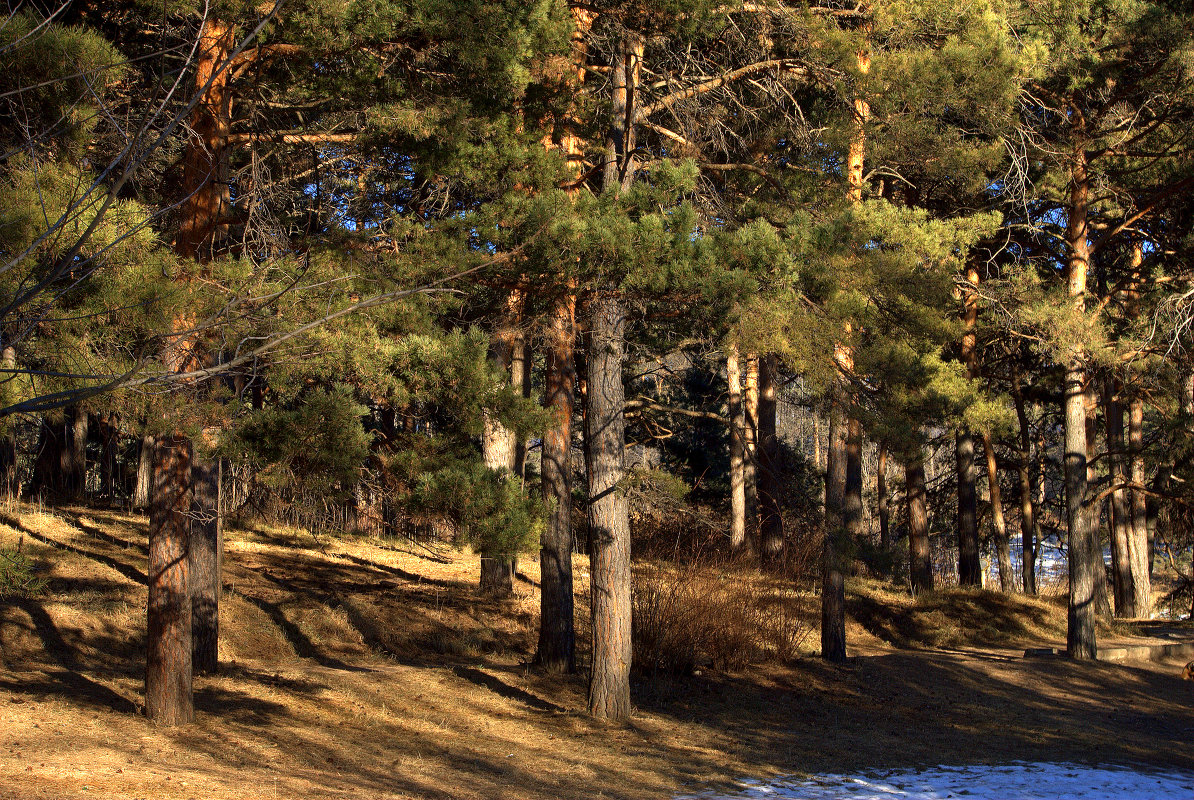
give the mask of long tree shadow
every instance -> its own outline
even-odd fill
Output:
[[[97,562],[109,567],[133,581],[145,585],[149,584],[146,574],[132,566],[106,555],[65,543],[40,533],[24,525],[19,520],[0,513],[0,522],[28,536],[33,539],[53,548],[63,550]]]
[[[475,668],[463,666],[455,666],[452,671],[457,676],[478,686],[490,690],[503,697],[522,703],[537,710],[551,712],[562,712],[566,710],[562,707],[522,689],[509,685],[498,678]]]
[[[287,618],[279,606],[264,599],[241,591],[236,591],[235,594],[264,612],[277,627],[299,656],[316,661],[322,666],[333,669],[352,672],[373,672],[370,668],[352,665],[323,653],[298,626]]]
[[[124,549],[135,549],[148,556],[149,549],[148,545],[130,541],[108,533],[84,521],[81,516],[64,512],[60,512],[62,520],[90,537]]]

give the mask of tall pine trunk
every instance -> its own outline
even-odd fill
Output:
[[[1130,503],[1130,521],[1128,548],[1134,595],[1133,605],[1137,617],[1150,618],[1152,609],[1151,586],[1152,558],[1152,528],[1149,524],[1148,499],[1144,492],[1134,489],[1129,493]],[[1129,429],[1128,454],[1131,483],[1138,486],[1145,486],[1145,474],[1143,428],[1144,399],[1134,394],[1129,405]]]
[[[734,553],[749,555],[749,543],[746,526],[746,501],[745,468],[746,451],[745,432],[746,423],[743,399],[740,355],[737,345],[729,344],[726,350],[726,362],[729,399],[731,514],[730,536],[731,548]]]
[[[586,426],[586,451],[589,488],[589,528],[592,588],[592,663],[588,700],[589,712],[597,717],[621,722],[630,716],[629,672],[631,664],[631,601],[630,536],[627,506],[618,486],[624,475],[624,392],[622,370],[625,352],[625,314],[620,301],[611,295],[591,299]]]
[[[862,496],[863,480],[862,468],[863,434],[861,422],[851,408],[848,418],[846,451],[847,455],[846,482],[843,503],[843,526],[848,539],[848,547],[843,549],[852,549],[858,545],[865,535],[865,509]]]
[[[1069,589],[1067,623],[1067,651],[1071,658],[1094,659],[1097,655],[1096,627],[1097,581],[1096,571],[1101,564],[1095,527],[1092,522],[1088,501],[1087,417],[1086,398],[1088,376],[1086,355],[1081,346],[1074,343],[1066,356],[1063,410],[1064,440],[1064,469],[1068,538]],[[1078,315],[1085,315],[1085,297],[1090,260],[1087,217],[1089,190],[1084,141],[1079,139],[1072,154],[1070,199],[1066,235],[1068,254],[1066,274],[1068,294],[1073,312]]]
[[[846,410],[846,392],[839,382],[832,390],[827,457],[823,555],[822,562],[821,643],[822,658],[835,663],[845,662],[846,657],[845,622],[844,575],[841,552],[845,533],[845,502],[848,466],[847,440],[848,436],[848,424]]]
[[[886,442],[881,442],[879,446],[876,476],[876,486],[877,502],[880,530],[880,544],[883,549],[891,548],[892,543],[890,531],[890,501],[887,484],[887,473],[889,453]]]
[[[759,370],[760,360],[757,354],[747,353],[746,358],[744,384],[745,450],[743,471],[746,502],[747,536],[752,539],[752,543],[757,542],[759,505],[758,496],[758,426],[760,397],[759,388]]]
[[[483,419],[482,442],[482,453],[483,461],[487,467],[500,475],[512,474],[516,468],[517,450],[517,438],[514,432],[506,427],[492,415],[487,412]],[[511,553],[499,553],[483,552],[480,559],[480,588],[482,592],[494,597],[509,597],[513,592],[513,581],[516,570],[516,556]],[[515,335],[512,329],[504,329],[494,334],[490,349],[490,359],[496,364],[505,381],[513,382],[512,378]],[[508,305],[518,306],[515,291]]]
[[[146,716],[151,720],[167,725],[187,724],[193,719],[192,678],[192,612],[189,582],[189,564],[191,443],[188,439],[176,437],[160,437],[155,445],[154,486],[150,511],[147,623],[148,632],[145,695]]]
[[[989,433],[983,432],[982,438],[987,468],[988,482],[1001,591],[1009,594],[1015,590],[1015,582],[1011,560],[1009,539],[1004,515],[997,460],[992,439]]]
[[[550,412],[550,419],[542,441],[542,489],[548,516],[541,538],[540,560],[541,578],[541,616],[536,662],[550,672],[573,672],[575,668],[575,644],[572,551],[573,545],[571,479],[572,424],[575,396],[574,346],[575,316],[574,295],[570,293],[558,299],[547,333],[546,349],[545,402]]]
[[[152,464],[155,445],[155,437],[149,434],[145,434],[140,438],[138,457],[138,465],[133,492],[132,505],[133,509],[145,509],[149,506],[153,475]]]
[[[981,586],[982,581],[977,518],[977,495],[975,482],[974,449],[974,437],[968,429],[961,429],[956,433],[955,446],[957,481],[957,527],[959,556],[958,565],[959,585],[964,586]]]
[[[927,504],[927,494],[923,450],[918,446],[905,460],[905,494],[907,506],[909,547],[909,571],[912,590],[914,594],[932,590],[934,586],[929,535]]]
[[[773,354],[760,358],[759,377],[758,435],[759,472],[758,489],[760,520],[760,551],[763,564],[775,564],[782,560],[784,548],[783,522],[780,510],[780,494],[782,490],[779,460],[779,444],[776,427],[776,418],[778,391],[777,359]]]
[[[1135,599],[1129,546],[1131,522],[1127,490],[1121,488],[1113,491],[1110,496],[1110,518],[1113,582],[1112,580],[1116,616],[1124,618],[1136,618]],[[1127,477],[1125,466],[1126,443],[1124,434],[1123,411],[1117,393],[1123,386],[1117,381],[1109,377],[1105,384],[1104,412],[1110,477],[1115,484],[1125,481]]]

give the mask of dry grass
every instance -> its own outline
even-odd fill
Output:
[[[868,653],[843,669],[792,656],[815,619],[816,599],[772,578],[657,566],[639,572],[640,588],[655,585],[698,629],[697,663],[719,662],[698,676],[636,679],[636,719],[627,727],[607,727],[585,716],[582,679],[546,676],[527,666],[537,629],[537,568],[528,558],[511,600],[491,600],[475,590],[477,559],[464,554],[365,539],[338,541],[283,529],[228,532],[219,676],[196,679],[197,722],[179,729],[156,728],[137,713],[141,700],[146,522],[142,517],[83,509],[47,514],[14,508],[20,528],[0,525],[0,546],[21,547],[41,564],[50,582],[45,597],[0,603],[0,797],[39,798],[551,798],[650,798],[725,782],[733,776],[1038,757],[1140,761],[1171,766],[1194,766],[1185,746],[1190,689],[1167,664],[1142,668],[1014,659],[990,650],[977,654],[896,651],[883,641],[902,641],[917,646],[1056,641],[1057,606],[1047,601],[998,601],[982,593],[943,593],[913,601],[866,582],[852,584],[850,639]],[[586,596],[577,599],[581,643],[587,640]],[[719,642],[709,627],[732,626],[737,632]],[[586,562],[577,559],[577,588],[587,585]],[[750,660],[724,654],[750,651]]]

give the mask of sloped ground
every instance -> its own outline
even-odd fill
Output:
[[[1058,643],[1057,605],[980,593],[945,593],[913,602],[859,581],[851,603],[851,643],[861,655],[845,667],[829,667],[812,658],[729,673],[705,668],[699,676],[637,683],[638,714],[628,727],[608,727],[585,717],[583,682],[541,675],[524,664],[533,648],[537,622],[536,566],[527,558],[515,599],[484,599],[474,589],[477,559],[420,545],[316,539],[305,533],[261,529],[228,533],[220,676],[196,678],[196,723],[181,729],[157,728],[141,717],[146,522],[141,516],[68,508],[52,516],[14,507],[0,521],[0,544],[20,547],[43,563],[50,580],[48,594],[36,600],[0,601],[0,798],[449,798],[649,798],[730,785],[733,778],[927,765],[1062,760],[1192,768],[1194,684],[1179,680],[1180,664],[1088,664],[1018,658],[1015,648]],[[578,559],[577,587],[587,582],[583,559]]]

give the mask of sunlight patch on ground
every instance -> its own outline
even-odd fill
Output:
[[[676,800],[750,800],[757,798],[772,800],[944,800],[949,797],[970,800],[1146,800],[1194,797],[1194,773],[1175,771],[1141,771],[1124,767],[1094,767],[1065,763],[1016,763],[993,766],[981,765],[954,767],[943,766],[922,770],[887,770],[848,775],[828,775],[798,780],[779,780],[771,782],[743,782],[741,791],[730,794],[711,792],[682,796]]]

